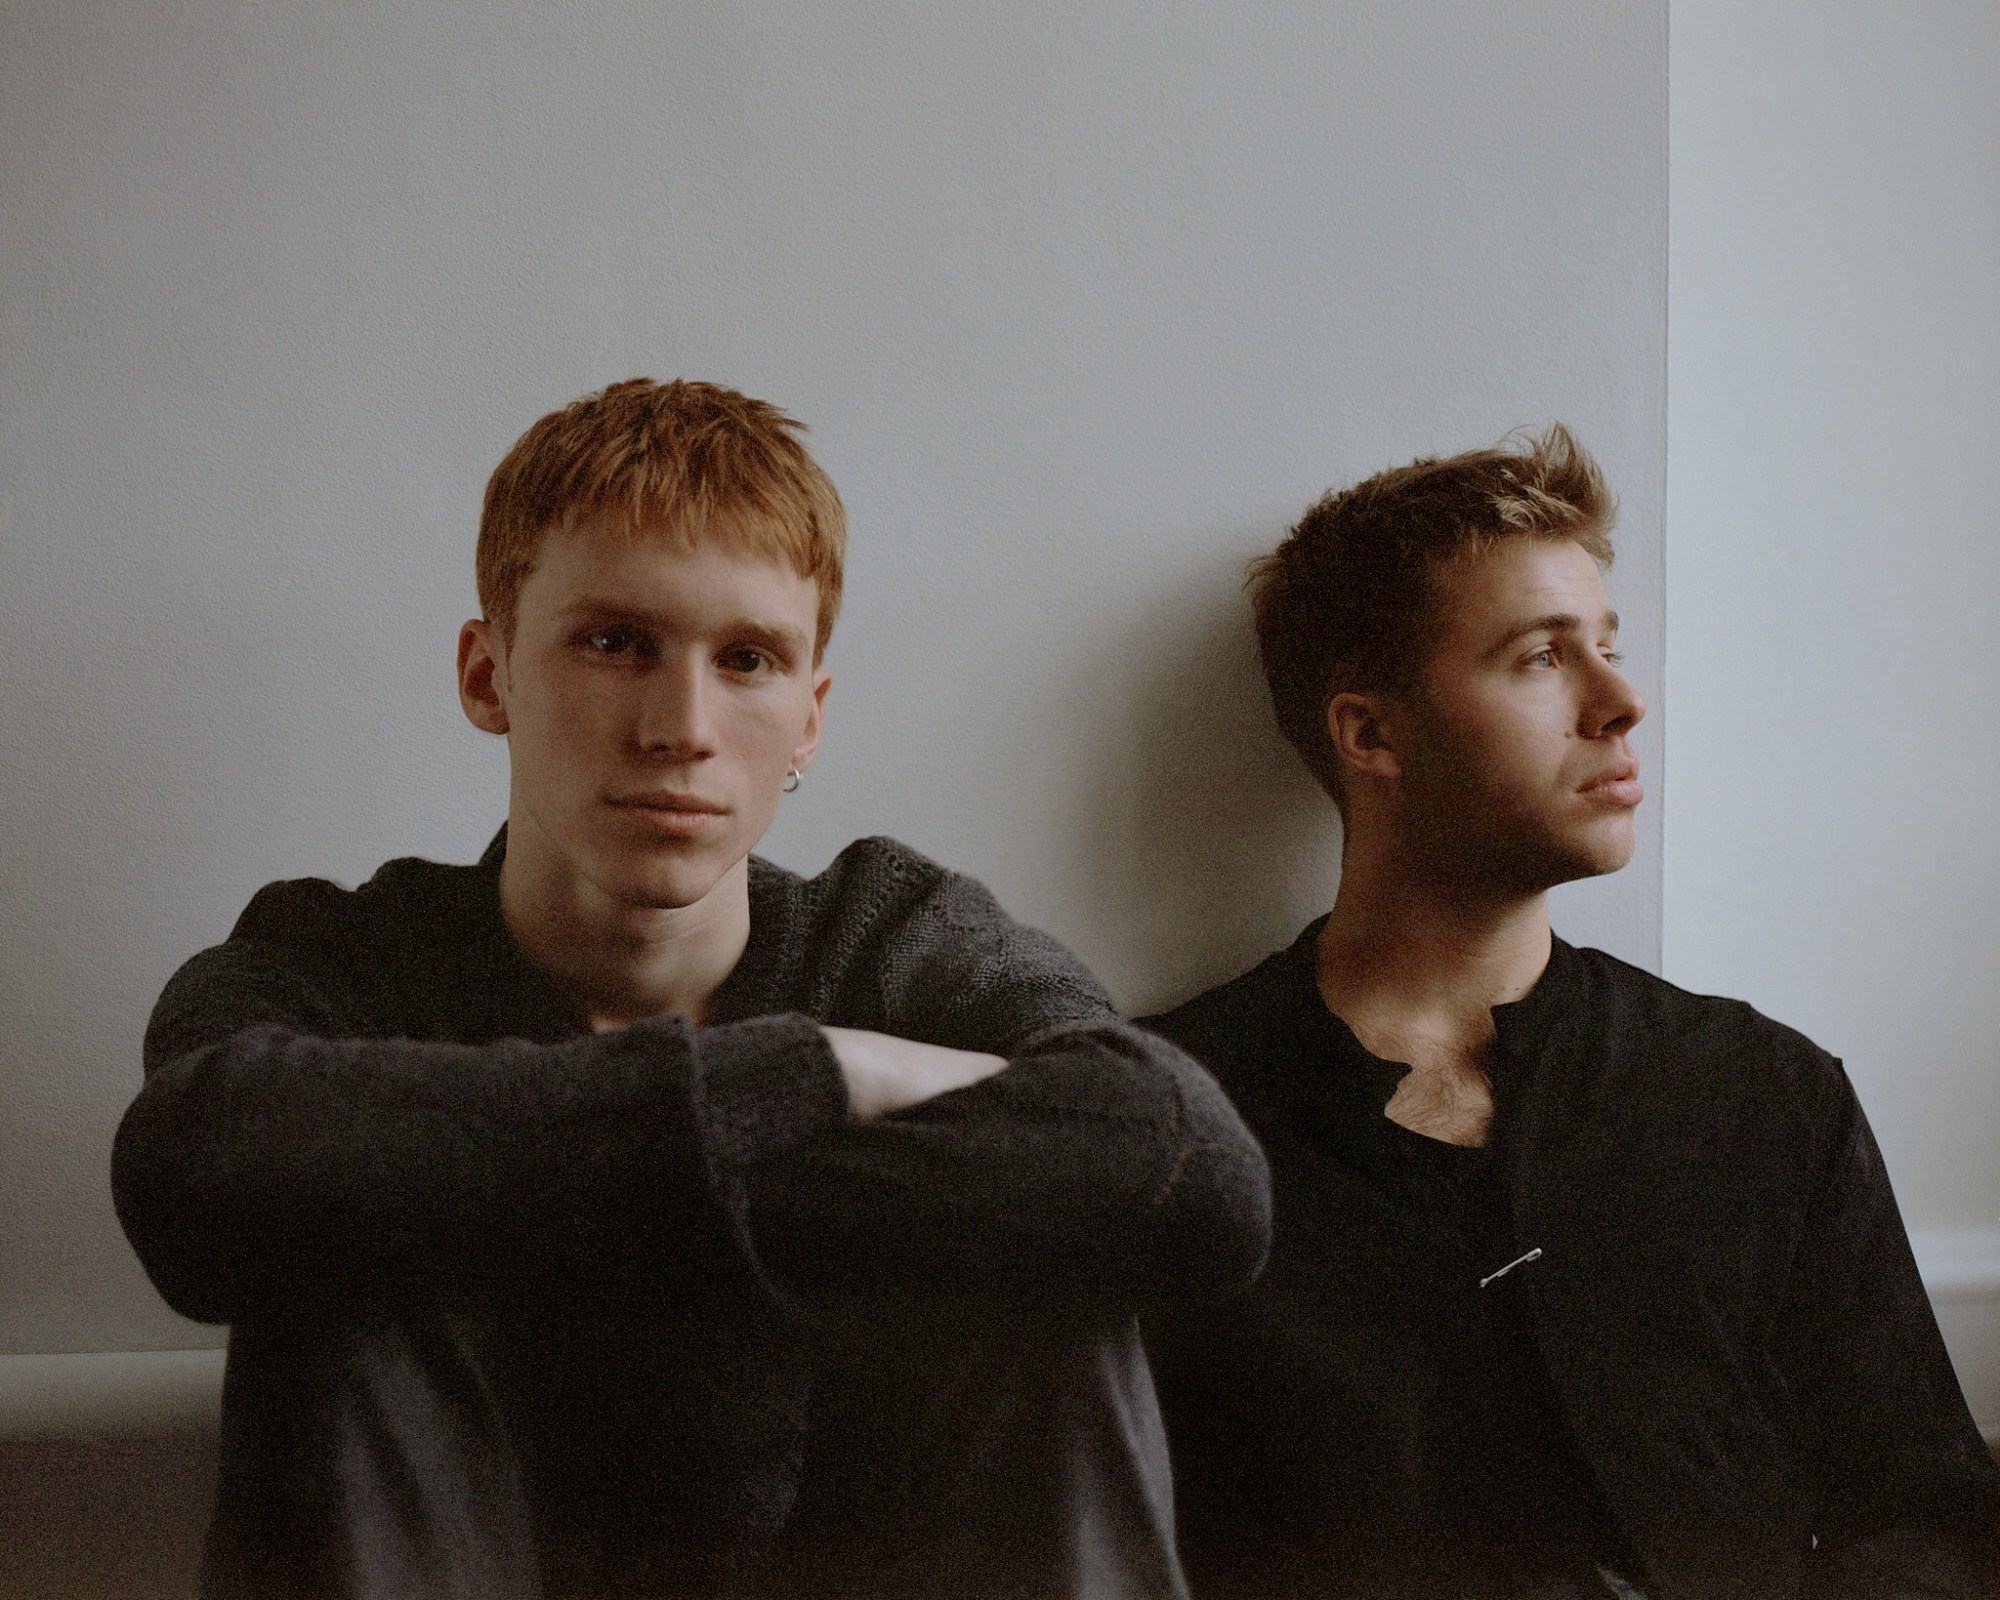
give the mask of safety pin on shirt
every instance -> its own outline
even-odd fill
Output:
[[[1479,1279],[1478,1287],[1482,1289],[1520,1266],[1540,1258],[1543,1254],[1541,1247],[1535,1247],[1488,1275]]]

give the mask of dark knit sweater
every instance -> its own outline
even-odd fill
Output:
[[[1437,1431],[1481,1415],[1496,1375],[1466,1371],[1468,1305],[1499,1290],[1516,1295],[1564,1438],[1538,1440],[1543,1463],[1574,1457],[1622,1544],[1616,1563],[1654,1600],[1987,1600],[1999,1593],[2000,1478],[1967,1411],[1915,1268],[1878,1150],[1840,1064],[1805,1038],[1739,1002],[1692,994],[1602,953],[1557,942],[1532,994],[1494,1009],[1492,1150],[1509,1226],[1474,1254],[1443,1244],[1406,1185],[1366,1153],[1401,1069],[1383,1074],[1325,1009],[1315,977],[1316,923],[1288,950],[1152,1022],[1211,1066],[1265,1146],[1273,1175],[1274,1236],[1269,1270],[1245,1297],[1149,1323],[1175,1465],[1183,1551],[1196,1600],[1416,1600],[1491,1593],[1494,1548],[1474,1514],[1496,1497],[1463,1484],[1464,1452],[1495,1459],[1491,1438]],[[1515,1570],[1561,1566],[1571,1536],[1556,1518],[1516,1522]],[[1532,1249],[1541,1253],[1482,1289],[1479,1280]]]
[[[752,858],[750,943],[701,1028],[671,1015],[603,1035],[519,952],[499,916],[497,847],[477,869],[396,860],[354,893],[316,879],[272,885],[256,896],[226,943],[193,958],[166,987],[146,1037],[146,1084],[120,1127],[112,1173],[120,1218],[160,1292],[186,1316],[232,1324],[220,1491],[207,1593],[510,1597],[722,1593],[1170,1596],[1179,1593],[1157,1417],[1132,1315],[1141,1303],[1205,1297],[1249,1280],[1269,1227],[1263,1158],[1212,1081],[1174,1048],[1121,1022],[1089,975],[1051,939],[1012,923],[979,885],[879,838],[855,844],[810,882]],[[820,1021],[1008,1056],[1003,1074],[866,1125],[855,1125]]]

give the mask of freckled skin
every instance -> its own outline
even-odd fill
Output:
[[[806,770],[817,751],[830,675],[814,661],[820,593],[813,580],[723,537],[691,543],[669,528],[627,538],[622,531],[591,524],[546,538],[519,596],[511,641],[480,620],[460,632],[460,700],[475,726],[508,738],[511,772],[507,849],[500,883],[503,916],[525,954],[579,1001],[593,1028],[608,1029],[672,1011],[699,1021],[749,939],[748,855],[771,824],[790,774]],[[823,1029],[844,1078],[851,1116],[863,1121],[973,1083],[1004,1069],[1005,1058],[848,1028]]]
[[[558,889],[557,896],[583,908],[682,909],[693,907],[742,873],[745,858],[775,816],[788,771],[806,769],[818,745],[828,675],[811,660],[819,597],[814,583],[784,565],[713,539],[692,547],[664,534],[629,540],[619,532],[589,526],[547,539],[521,592],[511,643],[481,631],[471,647],[488,661],[489,700],[479,724],[508,737],[511,767],[508,870]],[[717,808],[717,813],[672,824],[615,802],[668,791]]]

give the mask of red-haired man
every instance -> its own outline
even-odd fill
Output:
[[[1175,1048],[1119,1021],[1093,979],[1055,943],[1010,921],[981,887],[884,838],[861,841],[808,881],[749,855],[819,747],[829,677],[821,658],[839,604],[845,522],[838,497],[781,412],[714,385],[631,381],[586,398],[530,428],[491,478],[477,552],[483,617],[461,631],[458,688],[468,718],[509,743],[508,823],[477,867],[394,860],[355,892],[315,879],[274,884],[169,983],[147,1031],[145,1084],[119,1131],[113,1185],[127,1232],[163,1295],[189,1317],[231,1324],[218,1497],[204,1595],[536,1600],[540,1597],[1179,1595],[1162,1442],[1133,1314],[1140,1302],[1216,1292],[1255,1272],[1268,1224],[1262,1158],[1211,1081]]]

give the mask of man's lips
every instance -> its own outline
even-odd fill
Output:
[[[667,835],[689,836],[700,832],[728,814],[727,806],[696,796],[673,793],[652,793],[612,797],[606,803],[650,829]]]
[[[611,797],[608,802],[616,806],[705,814],[724,814],[729,809],[725,805],[696,796],[674,792],[654,792]]]
[[[1608,804],[1625,807],[1635,807],[1644,799],[1644,790],[1638,779],[1638,766],[1634,763],[1624,765],[1602,774],[1581,786],[1579,793]]]

